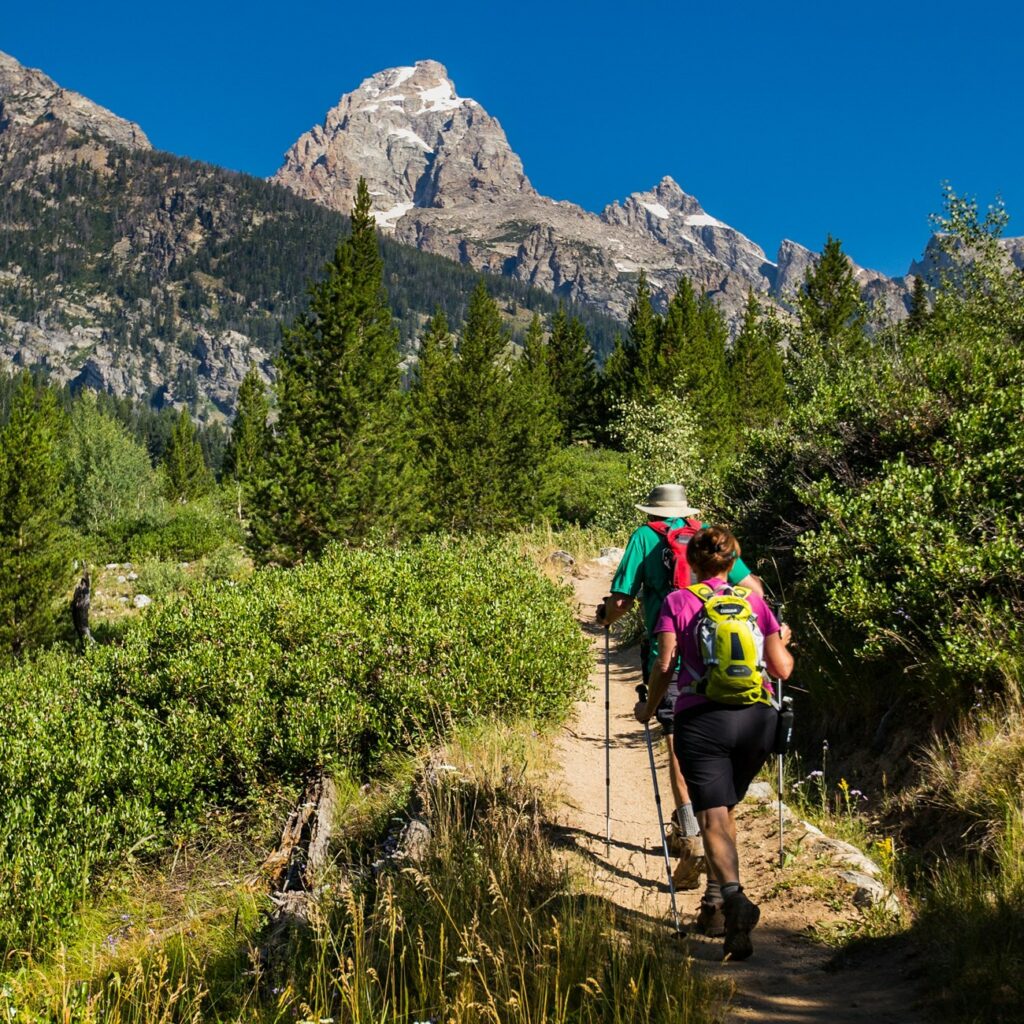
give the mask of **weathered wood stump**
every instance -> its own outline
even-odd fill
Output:
[[[260,969],[264,978],[273,977],[286,964],[297,945],[308,933],[330,858],[330,846],[337,820],[337,792],[333,780],[321,773],[305,790],[301,799],[289,816],[277,847],[264,863],[262,872],[270,878],[271,898],[274,907],[259,950]]]

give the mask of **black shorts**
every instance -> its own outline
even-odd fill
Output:
[[[671,697],[666,696],[659,705],[655,712],[655,717],[662,728],[664,736],[671,737],[674,731],[674,701]]]
[[[731,808],[742,800],[751,782],[768,759],[775,740],[778,712],[767,704],[732,706],[708,702],[684,710],[676,716],[674,738],[676,754],[684,768],[685,778],[695,812],[718,807]]]

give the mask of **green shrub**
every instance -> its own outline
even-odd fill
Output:
[[[615,494],[609,495],[595,518],[595,524],[607,530],[633,529],[637,524],[638,513],[635,506],[657,483],[678,483],[687,487],[692,501],[701,509],[708,509],[720,503],[719,462],[722,456],[713,439],[703,432],[691,409],[681,399],[670,393],[660,392],[651,400],[626,402],[615,430],[626,452],[626,485]]]
[[[71,514],[72,526],[86,534],[103,536],[109,529],[117,533],[117,523],[135,521],[152,513],[158,503],[159,482],[144,447],[136,442],[118,421],[98,409],[95,392],[85,391],[76,399],[69,416],[67,471],[73,502]]]
[[[627,459],[621,452],[581,445],[573,445],[560,450],[551,461],[548,477],[550,481],[551,500],[558,522],[587,527],[594,521],[599,509],[608,503],[610,497],[627,489]]]
[[[140,524],[125,531],[132,560],[140,560],[148,557],[166,560],[194,561],[213,552],[227,540],[243,540],[237,520],[222,510],[212,498],[181,505],[167,504],[165,515],[156,520]]]
[[[807,393],[783,427],[754,434],[742,471],[726,488],[739,500],[741,536],[762,551],[773,551],[796,584],[794,608],[804,645],[800,671],[815,684],[820,705],[841,712],[852,707],[869,712],[903,694],[939,713],[974,702],[976,688],[990,694],[1013,688],[1024,667],[1024,522],[1024,361],[1019,322],[1024,315],[1024,285],[1018,272],[1007,273],[1005,287],[981,293],[940,290],[934,310],[912,330],[895,330],[877,339],[856,358],[832,366],[810,360],[800,366]]]
[[[165,599],[173,594],[182,593],[188,589],[192,579],[188,571],[177,562],[167,562],[156,559],[146,559],[136,566],[138,577],[134,584],[134,589],[137,594],[144,594],[156,600]]]
[[[241,548],[236,544],[229,543],[222,545],[204,559],[202,563],[202,571],[206,579],[213,580],[239,580],[245,578],[251,570],[251,564],[246,558]]]
[[[551,716],[566,710],[585,682],[590,654],[563,594],[509,544],[430,541],[413,548],[366,551],[335,549],[322,562],[293,570],[262,570],[238,585],[210,584],[131,623],[118,647],[94,647],[79,659],[55,652],[0,676],[6,698],[0,710],[0,948],[53,940],[98,871],[131,850],[153,849],[196,827],[205,808],[240,801],[267,780],[299,779],[321,765],[337,766],[365,776],[390,752],[446,729],[450,723],[491,715]]]

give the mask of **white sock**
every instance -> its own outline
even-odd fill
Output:
[[[687,803],[676,809],[675,814],[677,823],[679,826],[683,836],[689,837],[699,835],[699,827],[693,809],[692,803]]]

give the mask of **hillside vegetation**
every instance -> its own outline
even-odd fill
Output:
[[[53,944],[96,876],[131,851],[159,850],[197,827],[208,808],[245,803],[261,787],[278,780],[303,780],[315,767],[367,778],[389,752],[406,749],[455,722],[511,712],[542,720],[564,711],[586,677],[587,649],[561,594],[511,547],[435,540],[418,547],[376,551],[331,550],[319,563],[287,572],[267,570],[238,585],[208,584],[129,625],[116,646],[95,646],[78,658],[58,650],[29,660],[2,675],[6,699],[0,714],[0,805],[2,809],[0,936],[6,949]]]
[[[54,1019],[187,1019],[199,1019],[222,994],[225,1020],[267,1020],[295,1012],[367,1020],[428,1005],[466,1020],[480,1003],[516,1019],[631,1019],[681,1010],[679,991],[653,988],[646,954],[578,986],[555,1011],[550,1001],[562,967],[513,987],[504,965],[525,963],[523,949],[567,950],[564,927],[597,943],[600,917],[578,916],[529,820],[509,809],[528,797],[510,783],[434,793],[457,840],[438,838],[427,870],[360,888],[360,900],[326,904],[315,940],[277,1005],[239,982],[237,936],[228,959],[194,968],[185,940],[157,971],[150,949],[123,968],[143,994],[115,1014],[105,967],[59,968],[61,942],[79,942],[106,879],[118,879],[139,859],[148,878],[168,851],[211,840],[218,813],[248,813],[279,786],[293,794],[312,771],[327,770],[348,785],[385,776],[416,747],[484,715],[552,721],[565,711],[585,677],[586,648],[560,590],[518,554],[517,532],[534,548],[551,520],[623,537],[638,521],[635,504],[653,483],[678,480],[706,515],[735,525],[747,558],[783,603],[798,638],[799,734],[803,762],[815,771],[823,816],[839,810],[851,834],[877,844],[912,896],[911,930],[935,969],[935,1002],[955,1020],[1012,1021],[1019,1005],[1024,912],[1021,616],[1024,611],[1024,281],[996,240],[1005,218],[949,193],[941,226],[949,260],[941,288],[918,286],[908,322],[869,332],[850,263],[832,238],[782,319],[752,299],[734,345],[716,309],[685,284],[660,315],[641,275],[626,331],[600,371],[583,323],[566,310],[531,319],[516,357],[496,299],[478,283],[458,333],[440,308],[420,332],[417,369],[403,380],[402,343],[387,297],[387,271],[362,187],[345,237],[310,290],[310,307],[285,328],[273,393],[250,367],[218,478],[186,411],[161,423],[159,467],[138,442],[147,432],[129,408],[65,396],[25,375],[0,387],[0,627],[7,701],[0,713],[2,936],[11,957],[38,957],[44,977],[80,978],[88,1013],[50,999]],[[100,617],[95,644],[72,645],[66,613],[74,556],[103,569],[103,587],[152,587],[155,607]],[[378,816],[345,853],[365,880],[388,836]],[[255,941],[267,916],[250,898],[245,934]],[[353,962],[375,972],[373,986],[354,979]],[[406,791],[382,814],[408,812]],[[380,939],[372,951],[357,944],[364,931]],[[519,850],[531,877],[504,856]],[[851,806],[854,784],[871,799]],[[474,858],[497,860],[492,877]],[[445,964],[442,982],[425,964]],[[162,1006],[177,991],[181,1009]]]
[[[318,277],[347,231],[347,218],[260,179],[161,152],[127,150],[73,133],[57,121],[26,132],[7,131],[0,144],[0,340],[10,355],[22,351],[21,365],[59,366],[69,359],[79,385],[108,389],[159,406],[183,403],[203,419],[232,414],[238,384],[252,360],[267,368],[281,341],[281,328],[307,307],[306,284]],[[467,267],[385,239],[381,241],[391,308],[406,353],[426,320],[440,307],[456,329],[462,322],[477,275]],[[496,275],[487,282],[516,332],[522,333],[532,312],[550,316],[559,304],[550,294]],[[618,325],[595,311],[578,309],[599,351],[609,351]],[[48,350],[36,335],[64,331],[65,356]]]

